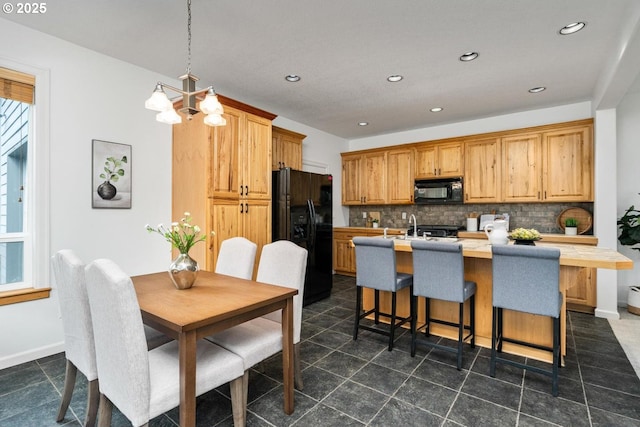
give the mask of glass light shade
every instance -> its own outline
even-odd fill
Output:
[[[204,122],[206,125],[213,126],[225,126],[226,124],[226,119],[224,119],[221,115],[217,114],[209,114],[204,118]]]
[[[222,106],[215,94],[208,93],[205,98],[205,99],[200,102],[199,108],[202,112],[206,114],[210,114],[221,115],[224,111]]]
[[[168,124],[172,124],[170,125],[181,123],[182,119],[180,115],[172,108],[172,109],[160,112],[156,116],[156,120],[163,123]]]
[[[155,89],[150,98],[145,101],[145,108],[156,111],[165,111],[173,108],[173,105],[162,88],[162,86],[158,84]]]

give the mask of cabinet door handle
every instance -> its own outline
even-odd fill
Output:
[[[247,195],[247,197],[249,193],[248,189],[248,187],[246,184],[245,186],[245,195]]]
[[[441,170],[442,169],[438,168],[438,175],[441,175]]]
[[[437,169],[434,168],[434,175],[437,175]]]
[[[240,185],[240,195],[242,196],[244,195],[243,191],[243,187],[244,186]]]
[[[245,203],[245,213],[248,213],[249,211],[249,207],[248,203]]]
[[[244,207],[242,203],[240,205],[240,212],[241,214],[244,213]]]

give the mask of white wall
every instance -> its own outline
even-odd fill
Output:
[[[632,205],[640,209],[640,170],[639,164],[640,160],[640,84],[635,84],[626,95],[617,109],[617,180],[617,208],[618,218]],[[634,268],[630,270],[624,270],[618,271],[618,300],[620,304],[626,305],[628,286],[640,285],[640,251],[630,249],[628,246],[623,246],[618,243],[618,251],[634,261]]]
[[[351,140],[349,147],[351,151],[379,147],[462,136],[507,130],[589,118],[592,117],[590,102],[579,103],[544,109],[521,112],[475,120],[430,127],[384,135]]]
[[[49,121],[35,143],[49,143],[50,162],[35,166],[44,171],[49,170],[49,177],[45,179],[49,194],[50,248],[45,248],[49,255],[60,249],[71,248],[86,262],[101,257],[112,258],[130,275],[165,269],[170,261],[170,247],[157,236],[148,235],[143,225],[171,221],[171,128],[154,121],[153,112],[144,109],[144,101],[150,94],[157,80],[167,80],[161,76],[0,19],[0,40],[21,42],[0,43],[0,65],[46,76],[36,82],[37,91],[47,91],[49,102],[36,105],[36,109],[47,113]],[[50,299],[0,306],[0,368],[62,350],[63,338],[55,286]],[[91,139],[99,139],[132,145],[132,209],[91,209]]]

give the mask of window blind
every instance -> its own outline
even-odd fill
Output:
[[[34,95],[35,77],[27,74],[0,67],[0,97],[2,98],[9,99],[32,104],[34,103]]]

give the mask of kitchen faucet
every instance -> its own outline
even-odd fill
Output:
[[[413,237],[416,238],[418,237],[417,231],[417,227],[416,218],[414,214],[411,214],[410,219],[410,226],[412,221],[414,229],[413,232]]]

